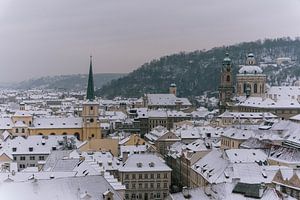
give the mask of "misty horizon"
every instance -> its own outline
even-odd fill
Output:
[[[18,82],[35,78],[58,75],[83,74],[88,73],[89,55],[93,54],[94,68],[94,73],[130,73],[145,63],[164,56],[181,52],[189,52],[197,50],[210,49],[214,47],[225,46],[268,38],[292,37],[291,38],[299,37],[300,27],[295,25],[300,23],[300,1],[296,0],[288,1],[275,1],[269,0],[262,2],[258,0],[250,2],[234,0],[223,2],[203,0],[186,3],[178,0],[174,1],[169,0],[163,1],[144,1],[132,0],[124,2],[109,2],[92,0],[88,2],[77,0],[73,1],[67,0],[63,2],[57,0],[38,2],[31,0],[24,2],[13,0],[5,0],[0,2],[0,40],[1,44],[0,49],[0,82]],[[168,6],[172,3],[172,7]]]

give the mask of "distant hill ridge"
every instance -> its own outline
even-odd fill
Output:
[[[85,90],[87,86],[87,82],[88,76],[87,74],[76,74],[72,75],[66,75],[50,76],[33,79],[32,79],[15,84],[8,84],[4,87],[8,87],[16,89],[55,89],[74,90],[76,91]],[[117,79],[127,74],[117,73],[97,73],[99,74],[94,74],[94,82],[95,88],[99,88],[108,83],[112,80]]]
[[[224,46],[205,51],[183,52],[166,56],[160,58],[144,64],[139,68],[125,76],[113,80],[105,85],[100,89],[96,91],[96,95],[111,98],[116,96],[131,97],[139,97],[146,93],[151,93],[168,92],[168,88],[171,83],[176,83],[179,96],[191,97],[201,95],[207,91],[217,91],[219,84],[220,69],[226,52],[229,52],[230,57],[233,61],[234,73],[237,73],[238,66],[245,63],[246,56],[249,52],[253,52],[258,62],[270,62],[274,64],[277,57],[290,57],[294,63],[283,66],[268,65],[263,70],[268,76],[268,82],[273,85],[288,84],[292,84],[300,75],[299,59],[300,53],[300,39],[280,38],[277,39],[268,39],[251,42],[246,42],[226,47]]]

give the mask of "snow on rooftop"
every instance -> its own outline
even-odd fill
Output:
[[[82,128],[82,118],[78,117],[53,117],[49,118],[36,118],[33,122],[33,128],[39,128],[37,129],[43,128],[47,129],[62,128]]]
[[[166,165],[164,160],[156,155],[154,154],[134,154],[130,156],[129,156],[127,160],[122,167],[120,167],[119,171],[122,172],[131,172],[150,171],[162,171],[160,172],[167,171],[165,172],[171,171],[171,168]]]
[[[78,196],[83,196],[81,195],[88,194],[91,198],[89,199],[93,200],[104,199],[103,195],[108,189],[114,193],[114,199],[119,200],[123,199],[119,195],[102,176],[86,176],[84,177],[74,177],[60,178],[47,180],[43,180],[20,182],[13,182],[1,184],[0,191],[0,199],[15,200],[15,199],[32,200],[41,200],[39,199],[47,200],[51,200],[55,199],[60,200],[71,200],[78,199]],[[16,192],[16,188],[18,188],[18,192]]]
[[[246,65],[242,66],[239,70],[239,74],[261,74],[263,73],[262,69],[258,66],[252,65]]]

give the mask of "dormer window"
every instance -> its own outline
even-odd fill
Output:
[[[13,152],[16,152],[17,150],[16,146],[15,148],[14,146],[12,149]]]
[[[33,147],[29,147],[29,152],[32,152],[33,151]]]
[[[149,165],[149,167],[154,167],[155,164],[152,162],[150,162]]]

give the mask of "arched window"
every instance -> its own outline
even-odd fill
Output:
[[[80,140],[80,136],[78,132],[77,132],[73,134],[75,135],[74,136],[79,140]]]
[[[55,133],[51,133],[50,135],[55,135]]]
[[[227,75],[226,80],[228,82],[230,82],[230,77],[231,76]]]
[[[92,135],[91,135],[93,139],[95,136],[93,133]]]
[[[90,122],[93,123],[94,121],[93,117],[92,119],[91,117]]]
[[[21,131],[23,132],[21,133],[25,133],[25,129],[23,127]]]
[[[67,135],[67,133],[65,132],[61,135]]]
[[[254,87],[254,93],[257,93],[257,84],[255,82]]]
[[[245,83],[244,82],[243,89],[243,93],[246,93],[247,88],[247,84]]]
[[[16,129],[16,133],[20,132],[19,131],[17,127]]]

